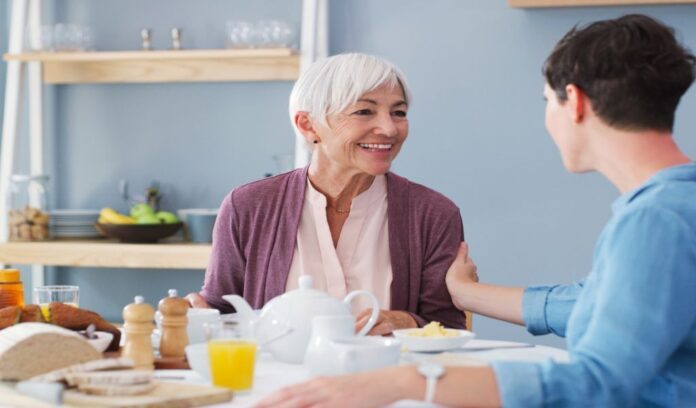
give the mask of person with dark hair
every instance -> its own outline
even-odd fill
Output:
[[[357,375],[319,379],[284,389],[262,402],[259,406],[381,406],[399,399],[422,399],[426,394],[442,405],[526,407],[547,406],[598,407],[687,407],[696,403],[696,165],[678,148],[672,137],[674,110],[694,79],[695,57],[675,39],[673,30],[648,16],[630,15],[572,29],[556,46],[544,65],[546,108],[546,126],[560,152],[565,167],[572,172],[599,171],[623,194],[612,205],[613,215],[597,241],[591,274],[579,282],[567,285],[504,288],[477,282],[476,268],[464,242],[445,279],[456,307],[525,326],[533,334],[554,333],[567,338],[570,362],[495,362],[489,367],[401,366]]]

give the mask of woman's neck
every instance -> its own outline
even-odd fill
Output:
[[[331,165],[323,166],[316,160],[312,160],[308,172],[308,177],[314,188],[325,196],[327,200],[327,206],[339,209],[349,209],[354,198],[369,188],[376,177],[367,173],[355,172],[351,172]]]

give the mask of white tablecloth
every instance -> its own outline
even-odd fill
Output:
[[[404,353],[401,360],[405,364],[430,359],[445,359],[449,364],[462,365],[478,365],[497,360],[516,361],[540,361],[551,359],[562,362],[568,361],[568,355],[565,350],[544,346],[509,342],[486,340],[472,340],[460,349],[439,354],[429,353]],[[309,379],[312,375],[301,365],[288,364],[275,361],[269,354],[261,354],[257,362],[253,390],[246,392],[236,393],[232,402],[211,406],[216,408],[229,407],[249,407],[280,388]],[[157,370],[156,376],[162,380],[183,381],[193,383],[208,383],[203,377],[191,370]],[[403,407],[428,406],[423,403],[415,401],[401,401],[394,406]]]

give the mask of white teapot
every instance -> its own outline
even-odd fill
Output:
[[[290,363],[302,363],[304,359],[311,332],[313,318],[317,316],[347,316],[352,317],[350,302],[356,297],[361,295],[369,297],[372,307],[372,313],[366,325],[358,332],[356,336],[364,336],[376,323],[379,313],[379,305],[377,299],[369,292],[362,290],[352,291],[341,301],[331,297],[328,293],[312,288],[313,284],[311,276],[299,276],[298,283],[299,288],[274,298],[263,307],[260,314],[256,313],[242,297],[237,295],[225,295],[221,297],[233,305],[239,315],[241,328],[243,336],[253,338],[279,361]]]

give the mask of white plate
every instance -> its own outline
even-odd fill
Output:
[[[459,348],[467,342],[474,338],[475,334],[467,330],[445,329],[448,332],[456,332],[458,336],[442,337],[428,337],[414,336],[408,333],[421,329],[401,329],[393,332],[394,336],[401,341],[406,349],[413,352],[425,351],[430,352],[444,351]]]
[[[108,332],[97,331],[93,333],[97,337],[94,339],[86,339],[88,343],[94,347],[94,348],[100,352],[104,352],[108,347],[113,339],[113,334]]]

